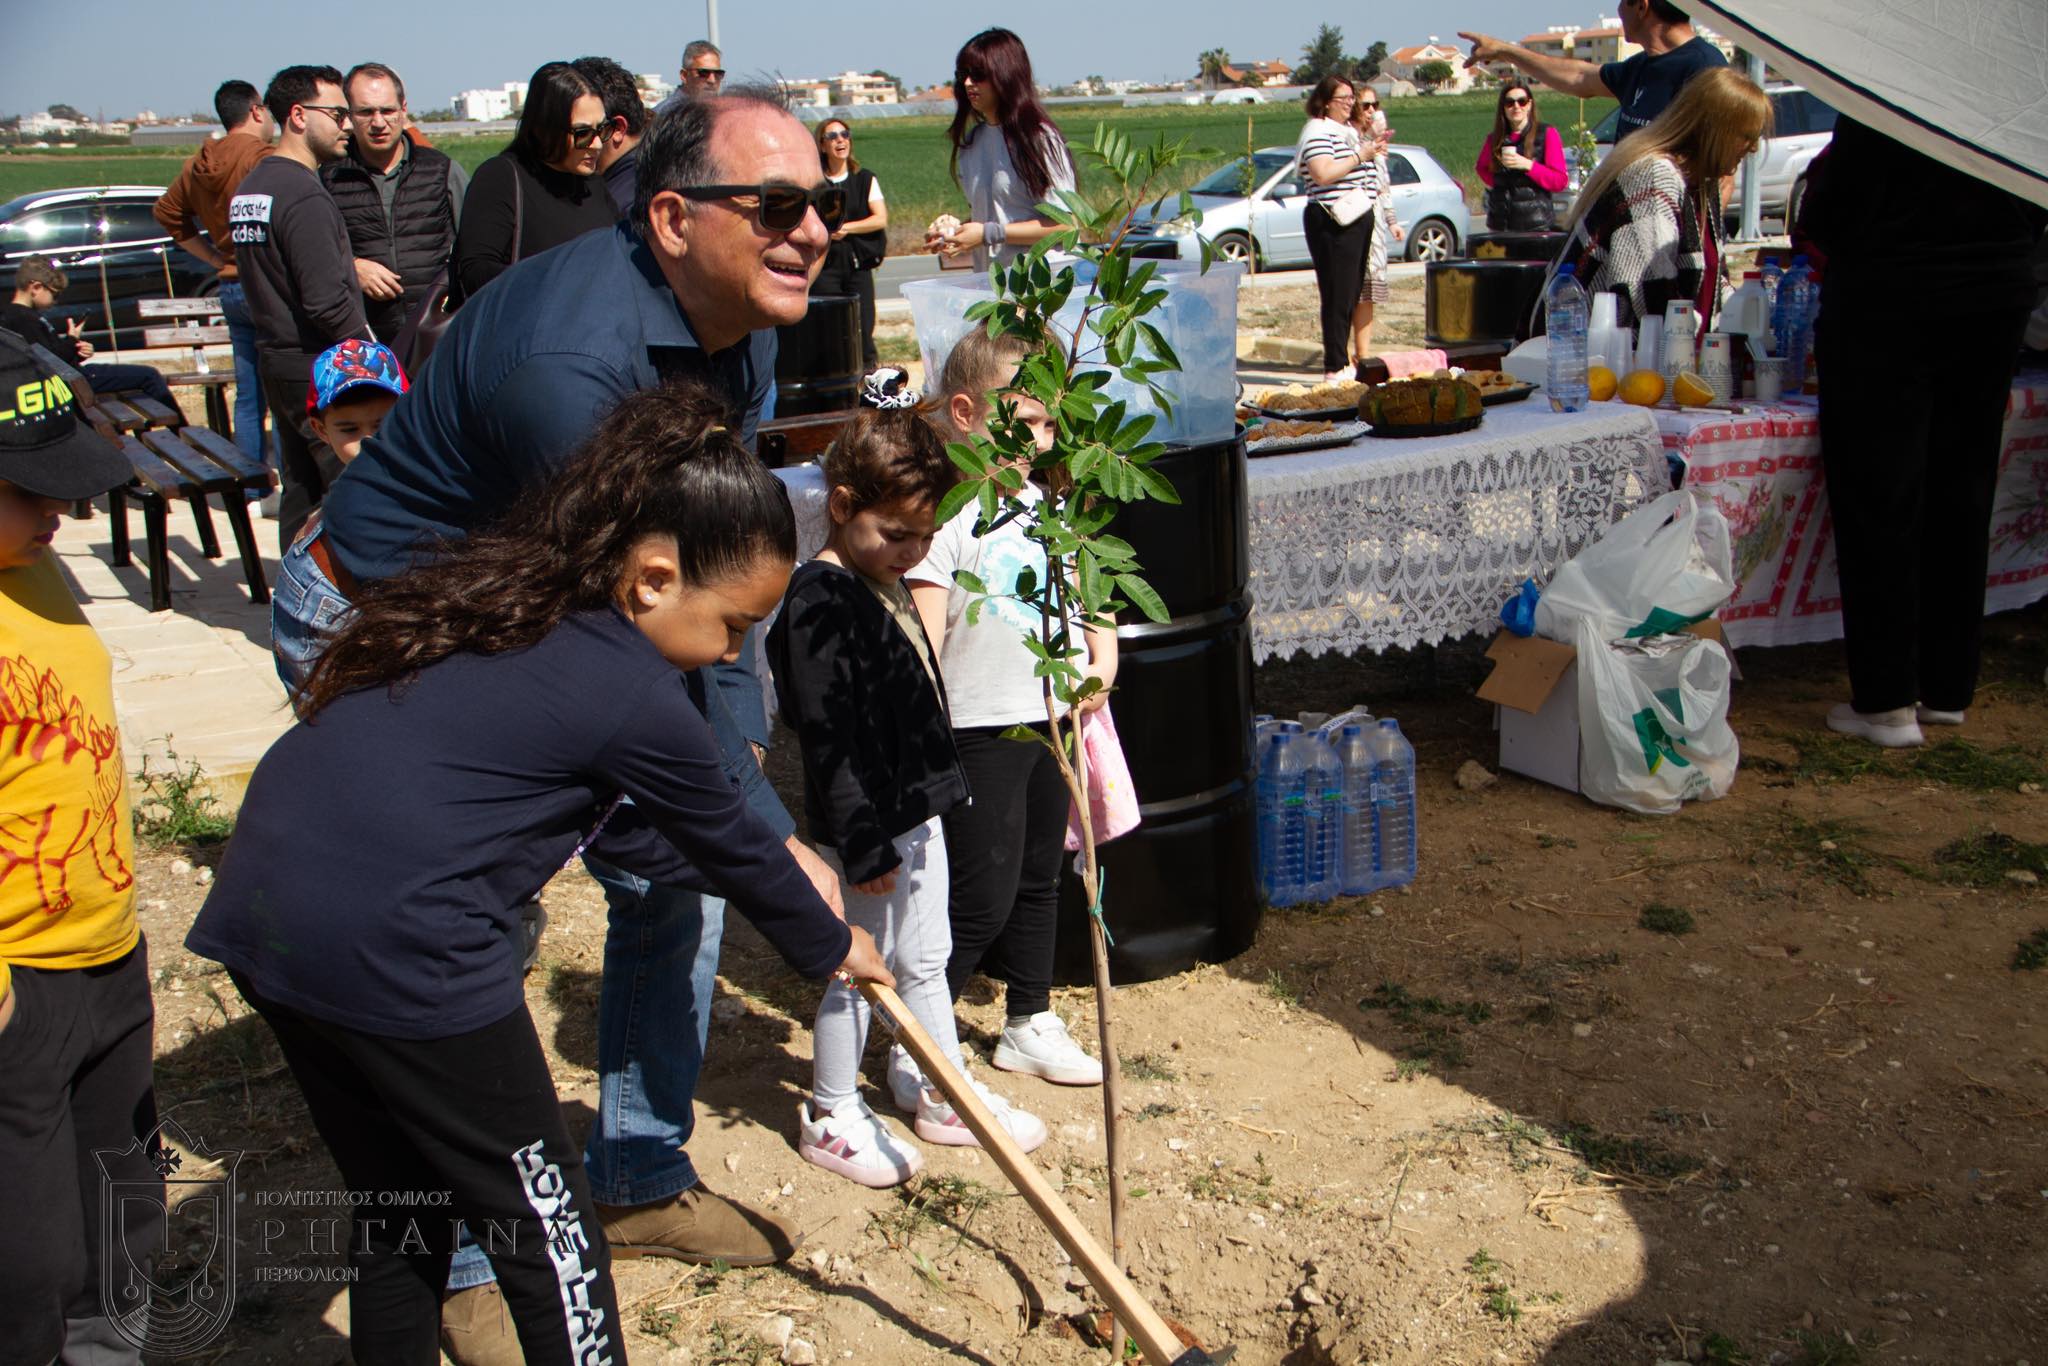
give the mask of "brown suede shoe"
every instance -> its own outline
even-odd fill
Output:
[[[709,1191],[701,1183],[671,1199],[629,1208],[598,1203],[596,1210],[615,1258],[658,1256],[703,1264],[719,1261],[738,1267],[764,1266],[788,1260],[802,1242],[802,1234],[771,1215],[743,1208]]]
[[[498,1284],[493,1281],[448,1295],[442,1306],[440,1341],[443,1350],[455,1366],[524,1366],[524,1354]]]

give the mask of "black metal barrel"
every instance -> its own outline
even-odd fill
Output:
[[[1251,656],[1246,454],[1240,438],[1175,448],[1154,464],[1183,499],[1178,506],[1149,501],[1126,505],[1109,530],[1134,545],[1145,578],[1162,596],[1171,620],[1158,625],[1129,609],[1119,619],[1119,673],[1111,704],[1144,818],[1140,827],[1102,847],[1113,981],[1149,981],[1206,962],[1226,961],[1251,946],[1263,912],[1256,881],[1254,768],[1251,750]],[[1069,858],[1062,885],[1055,981],[1073,986],[1092,980],[1086,900]]]
[[[804,319],[778,328],[778,351],[776,365],[776,416],[800,416],[856,408],[864,371],[859,300],[855,295],[811,295]]]

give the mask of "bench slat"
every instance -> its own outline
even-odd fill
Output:
[[[207,458],[205,454],[186,444],[175,431],[151,430],[140,434],[140,441],[169,465],[185,476],[188,482],[207,492],[240,490],[241,481],[232,471],[224,470]]]
[[[267,467],[249,457],[231,442],[209,427],[193,424],[180,429],[179,434],[187,444],[202,452],[216,464],[228,469],[245,485],[268,489],[271,485],[271,475]]]
[[[144,318],[221,316],[223,309],[219,298],[163,298],[159,299],[141,299],[136,301],[138,316]]]
[[[95,405],[106,419],[122,432],[137,432],[149,426],[148,420],[140,413],[122,401],[107,395],[99,395]]]
[[[179,326],[144,327],[143,332],[145,345],[152,348],[162,347],[193,346],[228,344],[232,338],[226,324],[195,327]]]
[[[122,401],[146,418],[156,427],[177,426],[182,420],[182,415],[157,400],[142,394],[129,394]]]
[[[183,497],[191,491],[192,482],[161,459],[133,436],[123,434],[115,441],[137,476],[153,492],[168,498]]]

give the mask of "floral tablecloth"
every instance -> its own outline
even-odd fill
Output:
[[[1727,637],[1734,645],[1781,645],[1836,639],[1843,634],[1832,530],[1820,458],[1817,407],[1812,400],[1792,399],[1747,414],[1654,410],[1665,449],[1686,464],[1685,485],[1714,500],[1729,521],[1738,591],[1720,615]],[[2020,375],[2010,392],[1999,485],[1989,532],[1991,557],[1986,594],[1986,612],[2015,609],[2048,595],[2048,372]]]
[[[1248,471],[1253,647],[1256,661],[1296,654],[1416,646],[1494,629],[1501,606],[1526,576],[1544,580],[1599,531],[1670,486],[1667,462],[1647,410],[1611,404],[1581,414],[1557,414],[1529,402],[1490,408],[1481,429],[1461,436],[1405,440],[1364,437],[1343,448],[1251,460]],[[792,495],[802,555],[813,554],[825,535],[825,488],[816,465],[777,470]]]
[[[1531,401],[1489,408],[1479,430],[1458,436],[1397,441],[1366,436],[1344,448],[1251,460],[1248,479],[1254,659],[1432,644],[1497,627],[1500,607],[1526,576],[1542,582],[1600,531],[1669,487],[1668,465],[1647,410],[1608,403],[1578,414],[1558,414]]]

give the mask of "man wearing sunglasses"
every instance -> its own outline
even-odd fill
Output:
[[[318,535],[287,556],[282,572],[313,590],[276,596],[272,627],[280,640],[303,640],[364,584],[402,572],[424,546],[486,524],[559,469],[604,413],[625,395],[683,376],[706,381],[730,399],[733,429],[750,444],[773,379],[777,326],[801,320],[829,238],[818,209],[834,203],[812,138],[771,87],[675,101],[653,116],[641,145],[631,220],[522,260],[464,304],[420,374],[329,495]],[[612,908],[598,1027],[600,1102],[585,1161],[613,1255],[658,1255],[747,1267],[783,1260],[796,1248],[796,1235],[769,1214],[743,1210],[702,1189],[686,1150],[722,931],[724,903],[686,888],[655,886],[593,861]],[[794,836],[794,825],[761,774],[756,754],[769,738],[758,680],[744,664],[710,669],[693,682],[734,779],[759,813],[779,830],[830,904],[838,906],[838,879]],[[472,1326],[457,1361],[491,1358],[484,1334],[504,1316],[450,1302],[443,1322]],[[477,1286],[460,1298],[483,1300],[497,1291]]]
[[[341,211],[320,181],[319,168],[345,156],[351,128],[341,73],[330,66],[291,66],[275,74],[263,98],[281,133],[275,153],[257,162],[243,177],[228,205],[230,235],[257,338],[258,369],[276,436],[283,484],[278,514],[280,545],[288,547],[343,466],[307,420],[306,395],[314,358],[331,345],[351,337],[371,338],[349,236]]]
[[[690,42],[683,51],[679,73],[680,79],[679,94],[686,96],[716,95],[720,93],[725,75],[720,50],[708,41],[699,39]]]
[[[389,66],[365,62],[349,70],[343,84],[349,106],[351,135],[346,156],[324,166],[320,177],[342,212],[353,251],[356,275],[364,295],[366,316],[379,339],[394,341],[452,256],[469,177],[458,162],[432,146],[416,145],[408,133],[410,122],[402,80]]]
[[[598,173],[604,177],[606,187],[621,218],[629,214],[637,182],[638,148],[645,133],[648,114],[637,80],[620,63],[608,58],[592,56],[577,58],[571,64],[600,92],[609,126],[601,138]]]

